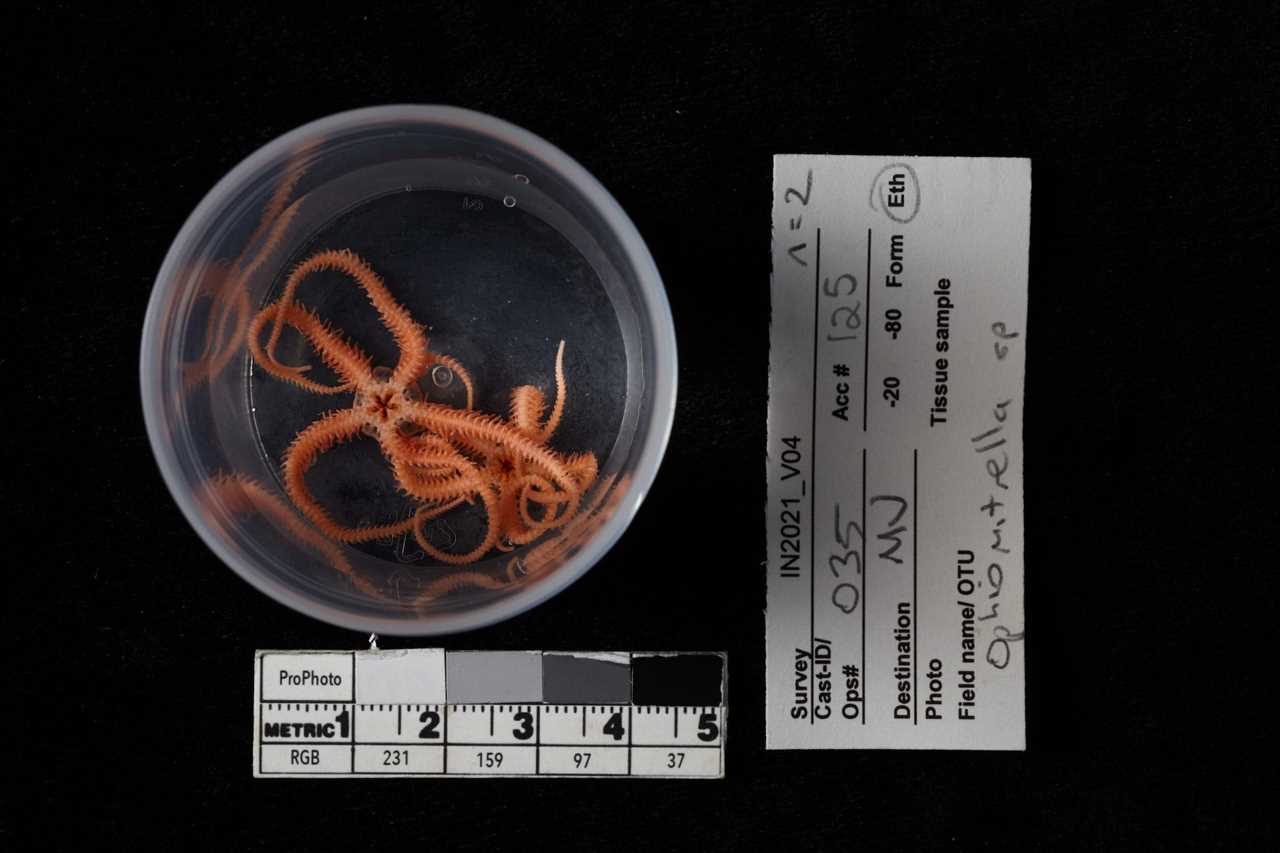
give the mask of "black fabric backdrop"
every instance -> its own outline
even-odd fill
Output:
[[[10,265],[3,360],[8,578],[10,792],[2,832],[18,848],[71,840],[124,847],[163,839],[222,850],[486,846],[867,848],[1224,847],[1274,831],[1274,813],[1247,807],[1244,794],[1265,784],[1271,770],[1258,759],[1269,714],[1249,691],[1267,681],[1240,653],[1269,637],[1269,622],[1244,614],[1272,562],[1250,559],[1274,543],[1274,453],[1250,449],[1274,400],[1274,379],[1244,387],[1237,372],[1275,339],[1268,312],[1251,308],[1275,279],[1277,17],[1148,4],[1083,3],[951,8],[960,4],[650,5],[629,11],[528,1],[508,6],[407,4],[275,13],[239,4],[107,14],[42,3],[11,19],[5,249]],[[273,604],[216,561],[185,523],[158,477],[143,430],[135,373],[140,326],[153,275],[185,216],[221,175],[258,146],[300,123],[344,109],[389,102],[452,103],[496,114],[551,139],[594,172],[634,218],[665,277],[680,342],[680,399],[674,434],[657,483],[631,530],[602,564],[553,601],[505,624],[442,641],[458,648],[727,649],[732,711],[724,782],[255,782],[250,776],[251,660],[255,647],[348,648],[365,640]],[[763,523],[771,159],[774,152],[1020,155],[1034,158],[1027,425],[1029,748],[1025,754],[763,751]]]

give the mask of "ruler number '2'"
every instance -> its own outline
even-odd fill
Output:
[[[434,739],[440,737],[438,729],[440,721],[440,716],[438,712],[431,710],[425,710],[419,717],[419,721],[427,724],[419,731],[419,737],[426,739]]]

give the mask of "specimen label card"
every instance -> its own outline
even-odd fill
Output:
[[[767,471],[768,564],[766,742],[769,749],[880,748],[1025,749],[1023,478],[1023,419],[1030,200],[1029,159],[779,155],[774,158],[772,305]]]

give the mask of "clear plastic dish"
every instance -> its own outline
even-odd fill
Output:
[[[232,170],[197,207],[168,251],[152,293],[142,337],[141,386],[147,431],[164,479],[193,528],[225,563],[271,598],[317,618],[361,631],[435,635],[474,628],[515,615],[554,595],[594,565],[629,525],[656,473],[671,429],[676,391],[676,349],[670,312],[658,271],[635,227],[607,191],[577,163],[541,138],[496,118],[456,108],[404,105],[355,110],[313,122],[273,141]]]

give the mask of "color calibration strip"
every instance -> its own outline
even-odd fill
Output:
[[[354,651],[258,651],[255,658],[254,776],[264,778],[409,777],[572,777],[723,778],[726,715],[725,656],[721,653],[466,651],[413,649]]]

